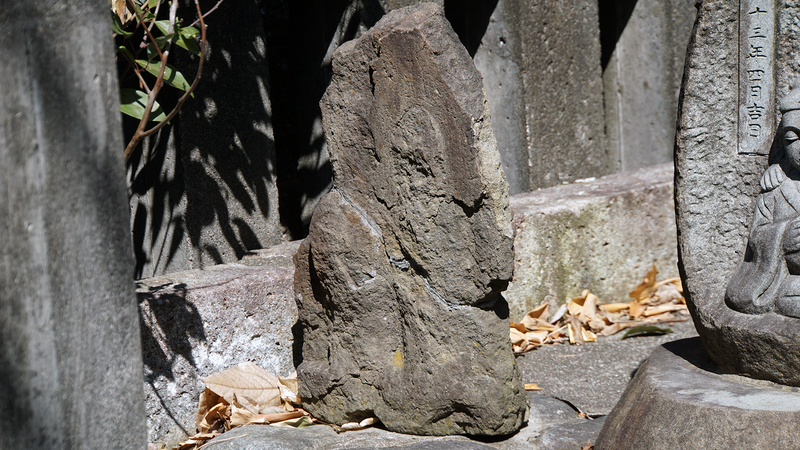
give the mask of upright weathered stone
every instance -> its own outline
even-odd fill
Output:
[[[758,315],[744,314],[731,309],[724,301],[726,287],[737,266],[744,259],[749,226],[753,220],[757,196],[762,190],[759,182],[770,161],[764,150],[748,150],[743,141],[751,131],[762,128],[766,134],[779,116],[773,107],[768,109],[760,105],[776,105],[775,99],[754,97],[758,90],[766,94],[772,86],[780,99],[784,97],[792,80],[797,76],[795,57],[800,41],[800,32],[794,24],[800,7],[766,0],[742,1],[742,13],[738,3],[710,0],[703,2],[687,62],[677,134],[676,161],[676,209],[681,267],[688,302],[704,344],[715,362],[726,369],[787,384],[800,385],[800,320],[771,313]],[[758,9],[765,19],[771,16],[777,30],[776,51],[748,57],[751,47],[766,47],[766,38],[749,36],[765,35],[768,24],[755,24],[740,37],[740,26],[749,27],[739,19]],[[761,72],[748,73],[750,59],[766,60]],[[782,139],[776,138],[772,160],[776,163]],[[749,106],[754,114],[740,117],[740,110],[748,111]],[[746,90],[745,102],[740,101],[740,89]],[[739,57],[740,45],[747,50],[744,58]],[[768,143],[773,143],[773,136],[769,136]],[[750,89],[758,84],[760,90]]]
[[[143,145],[150,159],[145,165],[138,153],[131,161],[130,194],[131,221],[136,257],[136,278],[144,278],[238,261],[247,251],[271,246],[280,243],[281,233],[278,217],[278,195],[276,185],[276,162],[270,108],[266,44],[256,0],[238,2],[223,2],[206,18],[208,42],[204,72],[193,97],[185,103],[177,119]],[[189,53],[178,48],[173,50],[178,65],[188,78],[196,73],[197,60],[190,61]],[[182,10],[188,15],[195,10],[194,1],[184,1]],[[201,4],[202,11],[208,11],[218,3],[204,0]],[[169,88],[164,88],[164,95],[169,95]]]
[[[310,234],[296,255],[296,288],[303,342],[302,361],[297,370],[304,407],[323,420],[340,424],[376,415],[389,430],[421,434],[503,435],[519,429],[526,415],[526,401],[507,337],[507,305],[501,294],[510,280],[513,265],[511,211],[479,74],[437,5],[426,4],[391,12],[365,35],[340,47],[333,60],[333,80],[322,102],[324,123],[334,168],[336,186],[319,204],[312,219]]]
[[[132,275],[133,264],[127,215],[122,141],[119,118],[119,97],[107,2],[75,0],[49,1],[5,1],[0,9],[0,80],[0,234],[0,407],[5,413],[5,425],[0,437],[1,449],[142,449],[146,447],[141,350]]]

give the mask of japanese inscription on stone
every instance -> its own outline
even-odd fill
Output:
[[[765,155],[769,153],[774,129],[775,97],[775,72],[774,68],[775,52],[775,0],[740,0],[739,55],[739,116],[738,129],[739,143],[738,148],[740,154],[754,154]]]

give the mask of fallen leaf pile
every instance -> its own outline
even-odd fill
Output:
[[[244,362],[239,365],[211,375],[202,380],[206,387],[200,398],[196,420],[197,434],[180,444],[175,450],[196,450],[227,431],[240,426],[257,424],[301,428],[320,422],[300,407],[296,374],[286,378],[277,377],[267,372],[251,362]],[[339,426],[328,424],[338,432],[358,430],[371,426],[378,422],[377,418],[371,417],[358,422],[346,423]],[[217,439],[213,442],[220,442],[226,439]]]
[[[276,377],[250,362],[244,362],[239,365],[211,375],[203,379],[206,387],[200,398],[196,422],[198,434],[181,443],[177,450],[196,450],[210,440],[231,429],[248,424],[267,424],[275,426],[290,426],[300,428],[316,422],[307,412],[297,407],[301,403],[297,393],[297,385],[296,374],[287,378]]]
[[[544,345],[568,341],[572,344],[580,344],[596,341],[598,335],[610,336],[626,329],[630,330],[622,338],[634,335],[668,333],[672,330],[653,326],[656,324],[678,322],[688,320],[688,311],[684,299],[680,278],[673,278],[656,282],[657,271],[655,267],[646,274],[643,282],[628,295],[633,299],[625,303],[599,304],[598,298],[585,289],[580,297],[571,299],[556,312],[553,317],[549,319],[548,304],[544,303],[530,312],[519,322],[511,322],[510,327],[510,336],[515,354],[523,353]]]

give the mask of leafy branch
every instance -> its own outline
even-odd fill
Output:
[[[193,92],[200,80],[203,70],[206,41],[205,15],[201,11],[198,0],[194,0],[197,18],[190,26],[182,26],[177,14],[178,6],[177,0],[169,2],[168,19],[157,20],[163,0],[112,0],[113,31],[122,41],[117,50],[118,58],[128,64],[120,77],[122,83],[131,73],[138,83],[138,89],[120,88],[121,112],[137,119],[139,123],[124,152],[125,162],[129,161],[142,139],[157,132],[173,119],[188,98],[194,96]],[[191,85],[176,67],[168,63],[170,52],[175,45],[199,57],[197,72]],[[156,99],[165,84],[184,92],[170,112],[166,114]],[[147,128],[149,122],[157,122],[154,126]],[[206,15],[218,7],[218,2]],[[199,30],[193,26],[199,23]],[[199,46],[196,42],[199,34]]]

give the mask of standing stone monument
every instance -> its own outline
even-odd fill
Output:
[[[108,2],[99,0],[10,0],[0,7],[0,80],[0,302],[0,407],[5,413],[0,449],[145,449],[147,444],[142,386],[142,364],[139,328],[133,281],[133,261],[128,223],[118,89]]]
[[[299,388],[304,407],[320,420],[340,424],[377,416],[389,430],[417,434],[507,435],[519,429],[527,417],[526,395],[508,343],[507,305],[502,295],[513,273],[511,213],[507,185],[502,172],[480,76],[438,5],[428,3],[390,12],[362,37],[344,44],[333,57],[333,82],[320,102],[335,175],[335,188],[322,199],[313,216],[309,235],[295,256],[295,283],[302,337],[302,362],[298,368]]]
[[[790,87],[798,77],[796,58],[800,44],[800,30],[796,25],[800,5],[772,0],[703,1],[690,48],[683,83],[676,142],[676,208],[680,262],[685,296],[702,341],[679,341],[656,351],[639,371],[602,430],[595,448],[782,448],[800,441],[800,317],[798,304],[797,271],[800,146],[797,142],[800,129],[800,86]]]

